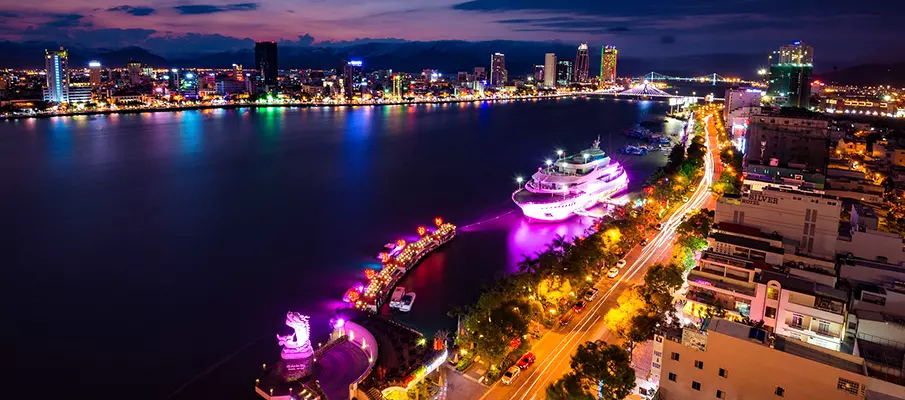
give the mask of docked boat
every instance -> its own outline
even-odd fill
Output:
[[[405,288],[401,286],[397,286],[391,296],[389,306],[392,308],[399,308],[402,302],[403,297],[406,293]]]
[[[410,312],[414,301],[416,297],[416,292],[408,292],[402,298],[401,305],[397,308],[403,312]]]
[[[536,221],[551,222],[565,220],[572,216],[575,212],[587,209],[627,188],[628,180],[626,172],[620,164],[611,160],[599,147],[599,139],[593,143],[592,147],[577,154],[566,156],[550,163],[545,167],[540,167],[527,183],[512,194],[513,201],[522,209],[523,213],[529,220]]]

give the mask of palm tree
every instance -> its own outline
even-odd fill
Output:
[[[539,259],[523,254],[523,260],[519,261],[517,264],[519,271],[525,273],[533,274],[538,271],[539,263]]]

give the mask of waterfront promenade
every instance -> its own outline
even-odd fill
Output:
[[[563,93],[539,95],[513,96],[478,97],[439,99],[429,99],[405,101],[390,100],[386,101],[353,102],[299,101],[234,102],[218,104],[195,104],[177,105],[143,106],[57,112],[43,112],[11,114],[13,113],[0,114],[0,119],[17,119],[99,115],[118,114],[129,114],[155,112],[173,112],[195,110],[226,109],[249,109],[278,107],[283,108],[340,107],[390,106],[407,105],[439,104],[478,102],[516,101],[542,99],[551,99],[586,95],[587,93],[580,92],[576,93]]]

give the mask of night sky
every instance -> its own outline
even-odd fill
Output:
[[[50,0],[35,2],[2,1],[0,5],[0,39],[15,41],[38,40],[107,48],[137,45],[158,52],[222,51],[249,47],[250,40],[273,40],[302,45],[370,38],[426,41],[452,39],[476,41],[501,39],[535,41],[557,40],[572,44],[587,40],[594,45],[613,44],[644,57],[715,53],[764,53],[797,39],[814,44],[817,57],[840,59],[862,58],[866,61],[898,61],[905,50],[903,20],[905,9],[900,0],[791,0],[658,0],[636,1],[579,0],[274,0],[242,3],[228,2],[152,1],[130,3],[123,0]]]

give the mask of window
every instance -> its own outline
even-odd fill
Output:
[[[728,371],[722,368],[720,368],[719,371],[719,376],[725,378],[729,377],[728,376]]]
[[[775,392],[774,392],[776,396],[783,397],[784,397],[784,389],[781,387],[776,387]]]
[[[675,373],[671,373],[671,371],[668,375],[668,379],[671,381],[676,382],[677,378],[677,375]]]
[[[695,360],[694,364],[695,368],[699,369],[703,369],[703,361]]]
[[[797,314],[793,314],[792,317],[791,322],[791,326],[798,328],[803,328],[803,319],[802,315]]]
[[[778,299],[779,291],[777,288],[772,287],[768,287],[767,290],[767,298],[771,300],[776,300]]]
[[[776,308],[767,306],[765,310],[765,317],[770,318],[774,318],[775,320],[776,314]]]
[[[720,390],[717,390],[716,393],[716,398],[720,399],[724,399],[725,397],[725,393]]]
[[[701,385],[700,383],[696,381],[692,381],[691,388],[692,386],[692,389],[700,391],[701,389]]]
[[[819,322],[818,320],[818,326],[817,333],[829,336],[830,334],[831,336],[830,327],[830,323],[827,321],[820,320]]]
[[[837,389],[848,392],[850,394],[855,395],[859,395],[860,385],[858,382],[851,381],[840,377],[838,380]]]
[[[673,352],[672,351],[670,359],[677,361],[679,360],[679,353]]]

